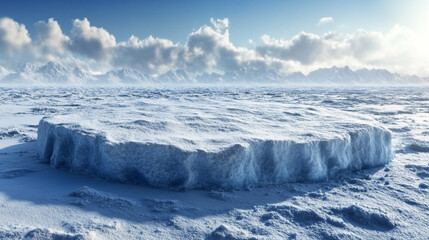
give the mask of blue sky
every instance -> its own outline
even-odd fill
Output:
[[[347,65],[353,68],[380,68],[404,74],[429,75],[429,70],[426,65],[429,60],[429,49],[426,44],[429,40],[429,16],[429,1],[374,0],[352,1],[329,0],[323,1],[262,1],[250,0],[208,1],[204,0],[192,1],[145,1],[131,0],[125,1],[77,0],[71,1],[47,0],[31,1],[16,0],[2,2],[0,10],[0,65],[14,66],[27,62],[42,64],[47,61],[57,61],[69,66],[78,65],[89,71],[98,72],[127,67],[153,74],[160,74],[168,70],[181,69],[198,72],[224,72],[243,67],[273,70],[283,74],[299,71],[305,73],[318,68]]]
[[[17,21],[25,24],[31,33],[34,31],[33,24],[38,21],[53,18],[57,20],[66,34],[70,31],[73,19],[87,17],[94,26],[101,26],[116,36],[117,40],[125,40],[132,34],[143,38],[150,35],[170,39],[175,42],[184,42],[189,32],[207,23],[209,18],[230,18],[230,37],[232,42],[238,45],[248,45],[248,38],[258,40],[264,33],[276,38],[289,38],[301,31],[320,33],[328,30],[346,32],[352,32],[358,29],[377,31],[386,31],[397,23],[411,27],[416,18],[415,11],[422,5],[421,1],[402,1],[388,0],[376,1],[372,0],[356,1],[285,1],[273,0],[263,1],[249,0],[209,1],[205,0],[193,1],[176,1],[170,0],[152,1],[130,0],[125,1],[99,0],[75,0],[71,1],[51,0],[25,1],[19,0],[3,1],[0,10],[0,16],[13,18]],[[319,19],[326,16],[335,18],[335,23],[321,28],[316,26]]]

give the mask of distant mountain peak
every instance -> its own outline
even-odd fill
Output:
[[[145,82],[149,82],[151,80],[149,76],[140,72],[137,70],[129,68],[120,68],[122,69],[108,71],[104,74],[97,77],[97,83],[100,84],[104,84],[102,83],[109,84],[115,84],[113,85],[122,84],[133,84],[133,85]]]
[[[197,82],[195,75],[190,73],[187,71],[183,69],[178,69],[176,70],[171,70],[161,75],[156,79],[158,82],[167,83],[173,83],[177,82],[182,83],[190,83]]]
[[[79,79],[83,81],[93,80],[95,78],[92,75],[86,72],[82,71],[83,70],[78,67],[75,67],[72,72],[75,78]]]
[[[30,63],[25,63],[21,65],[18,70],[19,72],[23,72],[34,71],[38,68],[36,66]]]
[[[39,72],[60,73],[67,73],[68,71],[64,66],[59,63],[50,61],[43,66],[42,66],[39,68],[38,69]]]
[[[62,64],[58,63],[59,62],[50,61],[46,63],[45,66],[53,68],[63,68]]]
[[[347,65],[343,67],[333,66],[329,68],[320,68],[311,72],[307,76],[300,72],[295,72],[285,76],[279,74],[274,70],[263,68],[255,68],[251,66],[247,66],[227,71],[222,74],[216,73],[203,73],[197,74],[186,69],[174,69],[166,72],[154,78],[135,69],[129,68],[125,68],[109,71],[102,75],[93,75],[84,71],[78,67],[71,69],[65,67],[60,63],[51,61],[42,66],[38,67],[30,63],[23,64],[16,71],[12,71],[0,66],[0,83],[19,84],[67,84],[78,85],[83,83],[103,85],[117,85],[128,84],[137,85],[148,83],[188,84],[197,83],[267,83],[286,84],[331,85],[386,85],[429,84],[429,78],[421,78],[416,76],[400,75],[384,69],[365,69],[353,70]]]
[[[0,66],[0,80],[4,77],[10,73],[11,72],[2,66]]]

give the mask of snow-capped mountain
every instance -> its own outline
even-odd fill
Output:
[[[36,72],[40,74],[45,82],[60,83],[82,83],[84,79],[79,79],[75,76],[73,72],[69,71],[64,67],[61,64],[53,62],[48,62],[47,64],[38,68]]]
[[[233,71],[228,71],[223,74],[215,73],[202,73],[200,74],[192,73],[182,69],[176,70],[171,70],[155,78],[133,69],[126,68],[118,70],[113,70],[101,75],[93,75],[82,70],[78,66],[70,70],[59,63],[53,62],[49,62],[39,67],[29,63],[24,64],[15,70],[10,70],[0,66],[0,84],[37,85],[102,85],[106,86],[113,85],[131,85],[158,84],[182,84],[205,83],[213,84],[220,83],[248,83],[269,84],[274,83],[288,85],[380,85],[386,86],[395,85],[408,85],[429,84],[429,78],[423,78],[413,75],[401,75],[382,69],[365,69],[353,70],[347,66],[343,67],[321,68],[314,71],[306,75],[300,72],[295,72],[285,76],[280,75],[274,71],[264,69],[258,70],[248,67],[240,68]]]
[[[415,76],[395,74],[383,69],[367,69],[365,68],[354,71],[347,66],[341,68],[335,66],[331,68],[321,68],[311,72],[306,76],[299,72],[286,76],[287,81],[293,83],[328,85],[381,85],[385,86],[396,85],[429,84],[429,82],[422,78]]]
[[[36,84],[36,80],[34,79],[39,79],[39,77],[36,71],[37,71],[37,67],[35,65],[28,63],[26,63],[22,65],[15,71],[10,71],[10,73],[1,79],[1,83],[12,84],[26,84],[31,85]]]
[[[286,81],[293,83],[307,83],[308,79],[307,78],[303,73],[299,72],[295,72],[290,74],[285,77]]]
[[[30,63],[26,63],[22,65],[18,68],[18,72],[24,73],[28,73],[35,72],[37,69],[38,68],[34,65]]]
[[[114,85],[123,84],[134,84],[147,83],[151,82],[151,80],[150,76],[142,73],[136,70],[125,68],[123,69],[110,71],[103,75],[97,77],[97,84],[116,84]]]
[[[360,75],[361,81],[361,82],[370,83],[375,83],[387,85],[393,85],[414,84],[420,84],[429,83],[423,78],[421,78],[415,75],[401,75],[389,72],[389,71],[382,69],[360,69],[355,72]]]
[[[79,67],[75,67],[72,71],[73,76],[78,79],[79,79],[85,83],[89,82],[90,81],[94,81],[95,79],[96,78],[92,75],[86,72],[82,71]]]
[[[47,64],[37,69],[37,72],[44,76],[46,79],[50,79],[60,81],[64,81],[67,76],[68,74],[69,76],[69,71],[66,70],[61,64],[53,62],[48,62]]]
[[[220,83],[224,81],[224,80],[222,77],[223,75],[216,73],[203,73],[199,75],[196,78],[199,83],[207,83],[211,84]]]
[[[196,76],[184,70],[180,70],[182,69],[178,70],[171,70],[159,76],[156,80],[157,82],[164,83],[196,83],[197,81]]]
[[[0,67],[0,80],[4,77],[10,73],[9,70],[8,70],[5,68],[1,66]]]
[[[2,83],[19,84],[32,85],[59,84],[80,85],[91,79],[93,77],[90,75],[85,73],[77,67],[71,71],[67,69],[59,63],[49,62],[43,66],[37,67],[34,65],[27,63],[21,66],[15,71],[10,73],[3,77],[0,81]]]
[[[309,82],[317,83],[330,84],[355,84],[361,81],[358,74],[352,70],[347,66],[340,68],[333,66],[335,67],[329,68],[324,68],[318,69],[308,74],[307,78]]]
[[[360,77],[360,82],[371,83],[388,84],[401,82],[402,78],[399,74],[394,74],[386,70],[380,69],[360,69],[356,71],[356,74]]]
[[[226,82],[241,82],[264,83],[278,83],[285,79],[275,72],[271,70],[266,70],[264,69],[260,70],[256,70],[252,68],[246,68],[248,67],[244,68],[239,68],[238,70],[226,72],[222,77],[225,83]]]
[[[279,83],[285,80],[285,79],[274,71],[270,70],[258,70],[251,68],[247,67],[243,67],[233,71],[228,71],[223,74],[213,73],[203,73],[197,76],[196,79],[199,83],[221,83],[219,82],[228,83]]]

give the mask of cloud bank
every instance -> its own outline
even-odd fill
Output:
[[[428,75],[429,71],[425,65],[429,57],[424,39],[410,29],[399,25],[393,26],[387,33],[359,30],[352,34],[344,34],[336,32],[328,32],[324,34],[301,32],[289,39],[277,39],[267,35],[262,35],[259,41],[252,41],[251,47],[242,47],[234,45],[229,38],[230,23],[228,19],[210,19],[210,23],[190,32],[184,44],[175,43],[170,40],[150,36],[143,39],[133,35],[127,41],[117,42],[115,36],[102,27],[92,25],[87,18],[73,20],[70,34],[64,34],[58,22],[53,18],[35,23],[35,36],[31,37],[24,25],[10,18],[0,18],[0,66],[12,62],[25,62],[42,63],[54,60],[64,64],[82,66],[92,72],[101,72],[114,69],[126,68],[135,69],[147,74],[159,75],[170,70],[183,69],[197,73],[225,72],[232,71],[245,67],[261,70],[275,71],[281,75],[299,71],[306,73],[322,67],[341,66],[349,66],[353,68],[381,68],[404,74]],[[320,18],[318,25],[333,23],[333,17]]]

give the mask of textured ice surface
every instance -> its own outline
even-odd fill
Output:
[[[6,134],[0,141],[0,239],[17,240],[28,238],[51,239],[114,239],[185,239],[429,239],[429,167],[428,163],[429,153],[424,150],[429,144],[429,88],[360,88],[262,89],[186,89],[173,91],[154,89],[93,89],[89,88],[37,89],[3,89],[0,95],[0,131],[5,133],[16,130],[20,135]],[[286,183],[268,187],[248,188],[236,191],[218,189],[190,191],[173,191],[129,184],[117,184],[78,174],[70,174],[62,170],[51,169],[49,165],[37,162],[37,142],[25,142],[20,140],[26,136],[37,137],[38,123],[42,117],[91,111],[120,111],[113,106],[122,108],[128,112],[138,112],[150,98],[155,104],[172,98],[191,99],[200,102],[210,101],[226,108],[229,102],[246,101],[297,105],[303,104],[323,108],[333,108],[373,118],[392,131],[392,146],[396,157],[386,166],[346,173],[327,181],[312,183]],[[97,119],[97,113],[87,120]],[[121,204],[123,199],[131,204]]]
[[[342,171],[348,171],[379,166],[390,162],[392,158],[391,143],[391,133],[374,121],[346,112],[330,108],[261,100],[240,99],[222,94],[208,98],[204,94],[188,95],[173,95],[169,98],[155,99],[147,98],[133,103],[133,108],[128,108],[119,104],[109,104],[84,110],[78,113],[53,116],[42,119],[39,124],[38,133],[38,149],[40,159],[56,167],[65,167],[77,172],[95,176],[114,181],[140,183],[160,187],[210,188],[241,188],[252,185],[262,185],[285,182],[326,180]]]

